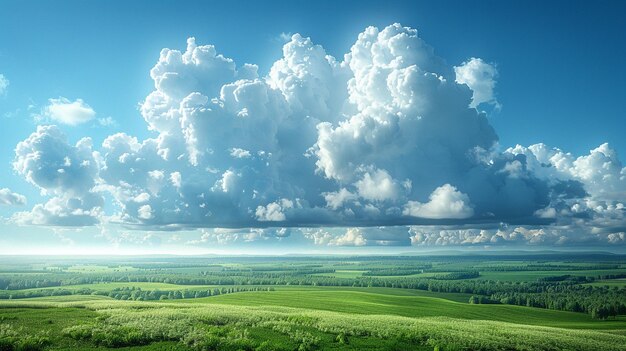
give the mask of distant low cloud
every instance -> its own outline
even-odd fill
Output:
[[[301,235],[305,238],[312,241],[314,245],[323,246],[410,246],[411,244],[409,227],[403,226],[396,226],[392,227],[374,227],[322,228],[305,228],[299,229]]]
[[[17,147],[13,165],[16,172],[51,198],[14,217],[21,223],[81,226],[108,221],[147,230],[207,229],[198,242],[285,240],[300,232],[303,238],[319,245],[335,246],[410,245],[452,245],[512,243],[578,244],[590,241],[607,244],[621,243],[626,226],[626,171],[614,150],[606,143],[580,157],[543,144],[500,149],[496,132],[485,114],[474,107],[484,104],[498,105],[495,92],[496,68],[474,57],[457,67],[450,67],[414,29],[395,24],[384,28],[366,27],[345,56],[336,59],[309,38],[293,33],[283,47],[283,56],[271,66],[267,75],[260,77],[257,65],[239,63],[218,53],[213,45],[198,45],[193,37],[188,39],[184,50],[162,49],[150,74],[155,88],[140,105],[140,113],[152,135],[144,140],[124,133],[112,134],[96,147],[87,137],[74,144],[56,126],[41,126]],[[52,99],[59,123],[76,124],[93,119],[96,113],[82,100]],[[112,199],[113,212],[104,213],[104,200]]]
[[[200,238],[187,241],[187,245],[219,245],[226,246],[259,241],[273,241],[275,245],[279,242],[289,244],[297,243],[315,246],[321,248],[370,246],[421,247],[469,247],[473,246],[484,247],[544,246],[563,247],[577,247],[618,246],[626,244],[626,231],[590,232],[582,228],[563,226],[511,226],[501,223],[493,224],[442,226],[438,225],[416,226],[368,227],[277,228],[258,228],[226,229],[222,228],[202,229]]]
[[[5,95],[8,89],[10,82],[3,74],[0,74],[0,96],[1,96]]]
[[[428,227],[409,227],[410,238],[413,246],[470,246],[474,245],[485,246],[499,246],[504,245],[508,246],[523,245],[548,246],[583,246],[622,245],[626,244],[626,232],[591,233],[582,228],[556,227],[545,227],[505,226],[497,229],[463,229]]]
[[[0,188],[0,205],[15,206],[20,206],[26,204],[26,196],[13,192],[7,188]]]
[[[49,105],[45,108],[44,113],[47,116],[52,120],[60,123],[73,126],[85,123],[92,120],[95,117],[96,113],[92,108],[81,99],[77,99],[73,101],[63,97],[56,99],[49,99]]]

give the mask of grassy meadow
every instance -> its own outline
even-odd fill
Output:
[[[563,256],[554,254],[521,261],[517,256],[351,257],[212,257],[182,258],[162,257],[75,259],[49,258],[0,258],[0,350],[260,350],[626,350],[626,294],[624,257],[612,255]]]

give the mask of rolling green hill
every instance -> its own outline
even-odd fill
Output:
[[[31,258],[14,261],[0,258],[0,351],[90,350],[285,351],[344,350],[433,351],[510,351],[605,350],[626,351],[626,300],[624,278],[626,257],[601,255],[597,257],[557,256],[527,261],[514,257],[501,256],[492,258],[455,256],[437,257],[325,257],[171,258],[103,259],[81,262],[75,259]]]
[[[390,289],[384,290],[380,289],[368,293],[366,289],[355,290],[348,288],[341,289],[311,288],[277,288],[278,291],[246,292],[189,300],[176,300],[180,303],[237,305],[248,306],[281,306],[348,313],[363,314],[395,315],[409,317],[446,317],[473,320],[490,320],[522,324],[582,329],[626,329],[626,320],[617,320],[597,321],[585,314],[508,305],[473,305],[437,297],[389,294]]]
[[[85,350],[104,347],[114,347],[121,351],[130,346],[134,350],[281,350],[495,350],[626,350],[626,336],[620,334],[624,330],[604,331],[613,327],[624,327],[623,321],[611,323],[577,318],[570,321],[571,314],[562,312],[543,313],[530,307],[489,312],[486,308],[498,306],[473,306],[435,298],[386,295],[374,293],[331,291],[302,291],[294,289],[287,291],[244,293],[212,298],[180,301],[175,303],[140,302],[99,299],[94,300],[82,299],[72,302],[66,297],[53,302],[53,298],[35,300],[5,301],[0,303],[0,335],[18,335],[25,340],[42,340],[49,349],[64,350]],[[599,330],[570,329],[524,324],[524,320],[530,323],[553,323],[574,328],[590,328]],[[337,302],[324,303],[333,295],[346,301],[349,306],[344,312]],[[284,299],[286,305],[298,305],[302,308],[284,307],[269,302]],[[403,310],[410,310],[413,317],[400,316]],[[515,323],[500,321],[494,318],[509,319]],[[385,311],[394,313],[382,314],[369,314]],[[232,300],[238,295],[247,299]]]

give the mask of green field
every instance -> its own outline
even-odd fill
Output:
[[[136,271],[137,269],[131,266],[120,266],[114,267],[99,265],[74,265],[66,269],[67,272],[88,273],[93,273],[116,272],[123,272]]]
[[[178,258],[98,259],[81,262],[71,259],[0,259],[0,350],[213,350],[217,351],[408,350],[470,351],[475,350],[626,350],[626,258],[621,256],[565,257],[556,255],[527,260],[507,256],[487,257],[296,257]]]
[[[362,276],[362,274],[368,271],[362,270],[335,270],[335,272],[331,273],[319,273],[313,274],[317,276],[322,276],[338,278],[353,278]]]
[[[617,329],[626,330],[626,319],[603,321],[597,321],[584,314],[560,311],[555,311],[517,306],[495,305],[472,305],[465,302],[456,302],[443,297],[390,294],[388,291],[380,290],[369,292],[365,289],[356,290],[348,288],[340,289],[316,288],[299,288],[279,289],[275,291],[265,292],[244,292],[213,297],[189,300],[178,300],[177,303],[222,304],[227,305],[260,306],[280,306],[339,312],[354,314],[383,315],[394,315],[408,317],[442,317],[459,318],[473,320],[491,320],[511,323],[579,329]]]
[[[173,303],[211,305],[278,306],[361,314],[371,314],[394,315],[409,317],[429,317],[442,316],[475,320],[494,320],[512,323],[580,329],[622,329],[626,332],[626,319],[602,321],[595,320],[584,314],[517,306],[495,305],[472,305],[467,303],[469,294],[435,293],[422,291],[382,288],[314,287],[277,287],[275,291],[243,292],[205,298],[177,300]],[[171,284],[147,283],[140,284],[132,283],[110,283],[106,284],[93,284],[92,288],[98,289],[102,286],[113,288],[128,287],[155,288],[162,290],[186,289],[199,287],[180,286]],[[103,300],[112,300],[106,297],[77,295],[32,298],[26,301],[65,302]],[[86,284],[74,287],[85,288],[90,286]]]
[[[503,272],[493,271],[481,271],[478,279],[493,280],[508,281],[519,282],[536,280],[540,278],[563,275],[582,276],[594,276],[606,274],[607,270],[558,270],[554,271],[507,271]],[[612,271],[610,272],[616,274],[626,274],[626,270],[620,269]]]
[[[610,280],[602,280],[587,284],[587,285],[594,286],[600,286],[617,287],[621,288],[626,287],[626,279],[614,279]]]
[[[271,340],[275,350],[295,350],[305,345],[302,349],[362,350],[431,350],[439,345],[443,349],[452,345],[463,344],[470,349],[500,349],[557,350],[589,350],[599,346],[602,350],[626,350],[626,337],[618,334],[624,332],[626,325],[624,321],[599,321],[570,313],[511,306],[489,311],[489,306],[475,306],[432,297],[407,296],[344,290],[331,291],[313,288],[244,293],[204,299],[181,300],[176,303],[134,302],[103,299],[56,297],[17,301],[0,302],[0,321],[13,330],[32,330],[34,335],[47,335],[50,349],[87,349],[115,344],[116,340],[135,349],[161,350],[173,347],[180,349],[216,350],[259,349],[264,341]],[[337,339],[340,334],[346,335],[349,344],[340,344]],[[135,336],[124,339],[122,332]],[[101,341],[108,336],[112,341]],[[219,341],[221,337],[231,341]]]
[[[187,285],[183,286],[174,284],[162,283],[140,282],[104,282],[100,283],[83,284],[73,285],[68,285],[57,287],[32,288],[28,289],[24,289],[24,291],[54,290],[63,289],[73,291],[77,291],[83,289],[89,289],[106,292],[121,288],[136,288],[146,290],[159,290],[166,291],[183,289],[187,289],[191,290],[196,289],[203,289],[210,288],[213,286],[199,285]]]

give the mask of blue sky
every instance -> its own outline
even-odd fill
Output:
[[[623,247],[625,186],[623,166],[626,144],[623,135],[626,113],[626,40],[625,3],[613,1],[504,2],[500,1],[456,2],[311,2],[287,1],[229,4],[218,2],[4,1],[0,3],[0,72],[8,84],[0,96],[0,187],[27,198],[26,205],[1,205],[0,214],[5,218],[0,243],[27,251],[40,243],[45,246],[97,247],[114,251],[148,238],[161,251],[220,247],[213,227],[309,227],[338,228],[319,233],[277,234],[277,230],[228,241],[225,247],[238,248],[278,242],[285,247],[323,249],[328,246],[359,245],[423,246],[438,245],[433,233],[445,244],[464,245],[496,244],[496,232],[502,231],[508,245],[540,240],[544,245],[612,242],[612,249]],[[294,137],[288,130],[278,146],[311,140],[318,150],[310,159],[320,161],[304,179],[294,170],[279,168],[260,178],[303,179],[306,185],[273,189],[262,202],[235,202],[250,209],[253,219],[227,213],[220,222],[202,221],[190,214],[188,219],[155,223],[159,206],[174,200],[171,196],[197,196],[209,190],[208,181],[188,184],[189,193],[149,192],[150,185],[131,184],[133,197],[149,193],[150,218],[141,218],[140,208],[109,188],[129,179],[106,174],[100,167],[69,181],[74,184],[89,177],[83,188],[60,184],[68,179],[44,183],[14,169],[16,145],[36,131],[38,125],[56,124],[71,146],[86,136],[94,141],[91,150],[104,155],[102,141],[121,131],[141,141],[159,136],[159,131],[149,131],[139,108],[156,86],[149,74],[164,47],[185,52],[189,36],[199,45],[214,45],[217,52],[235,61],[238,70],[245,63],[258,64],[258,76],[264,80],[275,62],[283,57],[283,47],[296,32],[320,45],[340,62],[368,25],[383,29],[394,23],[419,30],[416,36],[434,49],[433,69],[417,66],[454,82],[454,67],[461,67],[472,58],[488,81],[470,88],[474,94],[486,84],[496,84],[492,94],[467,116],[492,127],[494,136],[477,131],[464,142],[439,141],[456,152],[478,145],[487,149],[498,139],[496,163],[509,172],[509,185],[520,180],[535,193],[534,198],[522,195],[530,190],[513,185],[496,200],[478,198],[482,188],[493,185],[499,170],[459,170],[457,157],[440,163],[441,156],[413,159],[423,163],[411,168],[391,164],[395,157],[381,156],[361,165],[360,173],[345,175],[336,162],[356,155],[343,154],[339,118],[311,108],[301,113],[316,120],[310,124],[331,123],[327,140],[322,134]],[[103,208],[101,213],[81,216],[82,222],[24,219],[14,213],[34,213],[33,206],[55,199],[80,199],[82,211]],[[243,170],[259,166],[203,158],[185,171],[170,162],[158,169],[167,178],[177,171],[185,179],[203,178],[192,169],[215,168],[224,190],[227,169],[244,180]],[[65,124],[52,116],[50,105],[78,102],[94,111],[87,123]],[[521,154],[541,164],[544,158],[567,160],[569,152],[572,164],[546,174],[525,159],[523,177],[510,171]],[[351,74],[333,67],[335,79],[324,87],[344,86]],[[367,227],[427,224],[431,227],[377,231]],[[558,149],[547,156],[528,146],[539,143]],[[549,240],[540,233],[512,234],[516,229],[554,231]],[[343,106],[340,115],[378,114]],[[503,208],[504,197],[520,204],[494,214],[493,208]],[[331,205],[323,194],[343,195],[340,204]],[[442,183],[419,173],[428,168]],[[374,218],[365,212],[369,207],[383,212]],[[416,141],[420,134],[406,133],[407,142]],[[186,150],[202,148],[186,139]],[[469,172],[482,174],[463,184]],[[454,130],[445,137],[466,138]],[[250,77],[243,73],[223,83]],[[598,160],[590,150],[595,150],[607,159]],[[445,97],[431,103],[446,106]],[[217,198],[209,206],[224,207]],[[250,193],[259,184],[242,187]],[[582,232],[600,233],[589,239]],[[278,79],[269,87],[280,90]],[[86,161],[80,151],[75,160]],[[363,102],[373,102],[363,92]],[[200,136],[210,139],[210,129]],[[408,154],[396,155],[400,163]],[[245,234],[220,234],[227,238]],[[210,100],[209,91],[199,91]],[[518,144],[524,147],[504,152]],[[574,165],[574,159],[589,156]],[[170,242],[170,235],[182,238]],[[349,232],[353,226],[362,232]],[[401,127],[416,126],[399,122]]]

